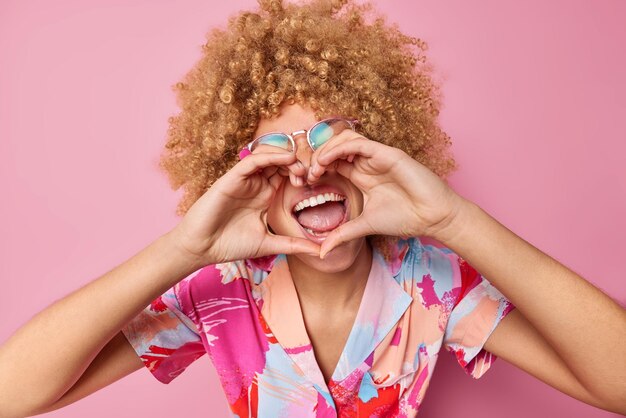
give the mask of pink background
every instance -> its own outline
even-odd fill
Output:
[[[0,343],[39,311],[131,257],[178,222],[173,210],[180,194],[172,192],[156,167],[169,116],[177,111],[170,87],[198,60],[205,33],[237,10],[256,6],[253,0],[223,2],[193,1],[4,1],[0,5],[0,188],[3,194],[0,221],[0,278],[4,296],[0,309]],[[440,120],[452,139],[461,169],[451,178],[454,189],[474,201],[517,234],[578,272],[624,305],[626,298],[621,261],[626,243],[626,134],[626,55],[624,51],[626,3],[621,0],[589,2],[567,0],[511,2],[443,0],[379,2],[378,7],[407,32],[426,40],[446,97]],[[443,352],[420,416],[435,418],[466,416],[499,417],[555,416],[606,417],[614,415],[573,400],[499,359],[485,378],[475,381],[464,374],[449,354]],[[169,386],[162,385],[144,369],[64,409],[47,415],[65,417],[152,416],[229,417],[227,405],[208,356],[204,356]]]

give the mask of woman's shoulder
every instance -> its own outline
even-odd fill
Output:
[[[429,267],[434,263],[439,263],[443,260],[448,260],[454,257],[454,253],[449,249],[440,245],[433,240],[428,238],[415,236],[406,238],[391,236],[375,236],[371,238],[371,243],[377,251],[384,259],[388,263],[395,267],[393,270],[397,270],[401,265],[418,264],[426,263]]]
[[[244,288],[245,281],[261,280],[261,270],[252,265],[249,260],[237,260],[222,263],[210,264],[200,268],[187,276],[177,283],[173,288],[177,297],[182,301],[184,300],[191,304],[194,301],[205,300],[210,297],[214,298],[232,293],[235,288]]]
[[[459,279],[459,265],[463,262],[455,252],[433,239],[425,237],[411,237],[405,238],[384,236],[373,239],[372,243],[388,265],[394,277],[400,282],[408,280],[421,283],[424,279],[439,282],[439,286],[452,287]]]
[[[276,255],[256,258],[237,260],[220,263],[210,264],[199,269],[184,278],[181,282],[201,281],[209,278],[218,279],[221,284],[227,284],[239,279],[246,279],[253,282],[271,271]]]

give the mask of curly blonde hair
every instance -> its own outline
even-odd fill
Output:
[[[170,118],[167,140],[159,165],[168,175],[172,189],[185,188],[176,213],[182,216],[212,184],[238,162],[238,153],[252,138],[260,118],[277,116],[281,103],[297,103],[310,106],[318,116],[343,115],[359,119],[361,133],[370,139],[401,149],[444,179],[458,167],[449,150],[451,138],[439,127],[440,91],[431,76],[432,68],[423,53],[428,47],[423,40],[405,35],[394,25],[388,25],[383,17],[374,13],[371,4],[358,4],[351,0],[313,0],[305,4],[291,4],[278,0],[259,0],[259,11],[242,11],[230,19],[226,30],[214,29],[208,34],[201,59],[174,87],[181,112]]]

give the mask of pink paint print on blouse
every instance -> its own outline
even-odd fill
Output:
[[[169,383],[204,353],[208,354],[217,372],[229,405],[235,417],[415,417],[424,398],[441,348],[454,354],[459,365],[473,378],[479,379],[497,358],[483,348],[487,339],[501,320],[513,309],[514,305],[470,265],[451,250],[422,244],[418,238],[392,240],[373,246],[373,261],[359,310],[345,346],[330,381],[326,382],[317,363],[305,326],[296,290],[284,255],[206,266],[185,278],[156,299],[121,330],[151,373],[161,382]]]

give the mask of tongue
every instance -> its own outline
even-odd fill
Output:
[[[339,202],[326,202],[326,203],[312,207],[305,208],[298,213],[297,218],[298,222],[303,226],[317,232],[322,232],[331,230],[339,226],[344,216],[345,210],[344,205]]]

